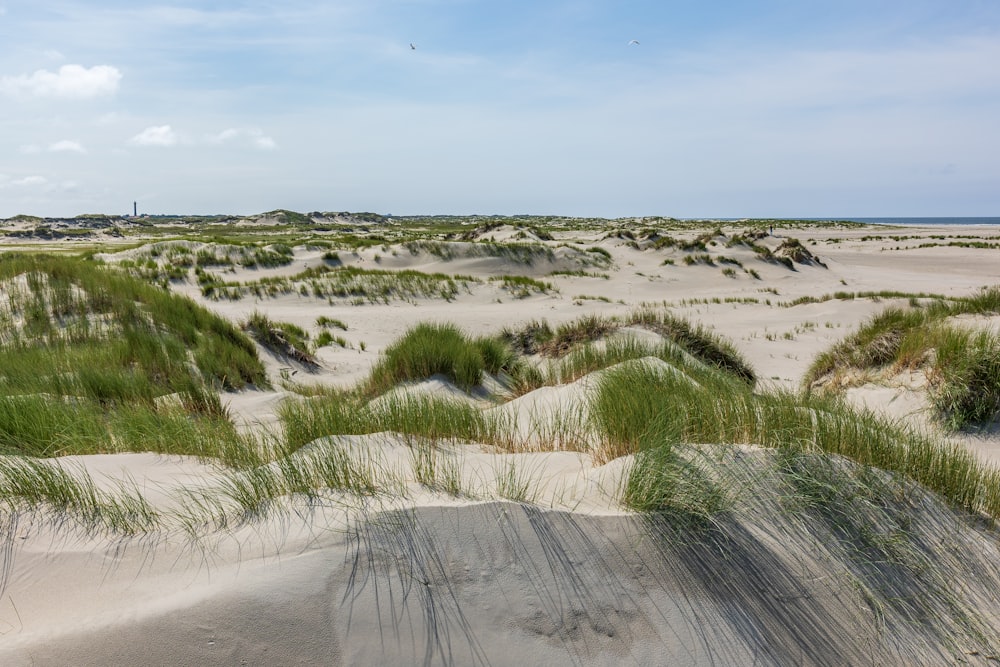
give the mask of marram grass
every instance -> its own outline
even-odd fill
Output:
[[[967,510],[1000,516],[1000,475],[965,451],[829,398],[753,390],[754,373],[724,340],[667,314],[643,311],[628,321],[661,333],[668,340],[655,346],[622,337],[593,341],[604,337],[603,322],[583,322],[565,332],[584,332],[568,353],[531,373],[505,340],[469,337],[452,324],[420,324],[387,349],[367,380],[354,390],[328,392],[307,400],[287,402],[281,409],[282,442],[238,435],[202,375],[190,372],[202,353],[221,367],[198,367],[212,379],[231,359],[239,374],[241,352],[250,352],[240,331],[210,320],[189,322],[190,307],[173,304],[161,311],[178,318],[177,341],[186,345],[202,339],[204,328],[218,333],[207,346],[204,339],[180,372],[171,360],[169,338],[157,342],[145,307],[122,309],[151,375],[165,383],[152,390],[119,359],[126,350],[64,341],[26,344],[26,334],[18,333],[17,348],[37,364],[34,375],[12,355],[5,396],[0,397],[0,444],[6,452],[42,456],[103,451],[155,451],[193,455],[226,463],[231,467],[217,487],[187,494],[180,511],[190,525],[250,520],[267,513],[278,499],[297,494],[311,499],[332,490],[357,495],[402,493],[404,472],[387,469],[379,459],[328,437],[386,432],[401,434],[413,453],[409,464],[418,483],[438,492],[461,495],[463,482],[452,457],[442,456],[440,447],[477,443],[503,451],[537,451],[545,448],[589,451],[599,463],[633,455],[623,483],[622,502],[634,510],[702,522],[728,510],[733,489],[708,474],[695,453],[700,446],[749,446],[841,456],[867,468],[882,469],[921,484]],[[160,525],[163,518],[127,489],[115,497],[19,455],[2,471],[3,497],[11,508],[38,503],[77,517],[86,525],[99,525],[103,512],[114,529],[132,531]],[[392,388],[440,374],[466,390],[479,386],[486,374],[534,383],[568,383],[605,368],[577,412],[532,415],[531,435],[516,434],[516,414],[470,402],[408,395]],[[519,501],[531,501],[538,481],[521,469],[499,470],[494,494]],[[898,341],[896,321],[908,319],[891,314],[867,340],[880,341],[873,351],[909,349]],[[104,377],[86,368],[89,354],[110,370]],[[172,390],[173,403],[163,404],[164,390]]]
[[[855,409],[833,398],[800,397],[790,393],[752,393],[746,385],[705,375],[694,376],[636,364],[623,366],[606,374],[599,384],[593,416],[605,457],[639,451],[671,443],[749,445],[780,449],[791,448],[842,456],[863,466],[883,469],[919,483],[955,504],[972,511],[1000,517],[1000,474],[960,445],[945,442],[897,424],[872,412]]]
[[[927,307],[890,308],[872,317],[855,332],[817,357],[807,372],[803,382],[807,390],[826,379],[852,371],[863,378],[882,373],[892,374],[901,370],[923,370],[929,381],[929,394],[937,416],[945,427],[956,430],[991,422],[1000,413],[1000,336],[988,331],[974,331],[967,327],[948,322],[947,318],[959,315],[997,313],[1000,309],[1000,288],[988,288],[971,297],[948,302],[938,301]]]

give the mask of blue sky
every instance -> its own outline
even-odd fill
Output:
[[[594,216],[758,217],[1000,215],[1000,3],[990,0],[696,2],[692,0],[382,0],[169,2],[0,0],[0,216],[130,212],[133,199],[146,213],[256,213],[281,207],[301,211],[364,210],[398,214],[544,214]]]

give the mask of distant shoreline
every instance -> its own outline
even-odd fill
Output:
[[[776,222],[781,221],[846,222],[854,222],[858,223],[900,226],[953,225],[1000,225],[1000,217],[940,217],[931,216],[927,217],[847,217],[797,218],[773,218]],[[717,218],[721,222],[744,220],[757,218]],[[758,218],[763,220],[770,218]]]

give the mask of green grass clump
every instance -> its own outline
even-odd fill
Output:
[[[547,282],[538,280],[527,276],[505,275],[491,279],[500,283],[501,288],[509,292],[516,298],[520,299],[527,298],[536,293],[545,294],[553,290],[552,284]]]
[[[555,261],[555,255],[552,249],[542,244],[530,243],[519,243],[477,242],[468,246],[466,251],[469,256],[480,256],[495,257],[527,266],[532,266],[541,259],[550,262]]]
[[[536,383],[524,389],[529,390],[547,385],[562,384],[575,381],[589,374],[623,362],[642,359],[649,357],[680,364],[684,363],[682,350],[668,341],[657,343],[647,343],[630,336],[617,336],[608,339],[600,345],[582,345],[567,355],[551,362],[540,370]],[[522,378],[526,382],[531,378]]]
[[[339,346],[343,348],[349,347],[349,342],[341,336],[335,336],[328,331],[322,331],[316,336],[315,345],[316,349],[328,346],[335,343]]]
[[[603,462],[651,448],[663,448],[680,441],[681,435],[680,424],[666,411],[673,407],[662,388],[667,378],[663,377],[664,370],[639,362],[610,371],[600,378],[597,392],[590,404],[591,419],[599,438],[597,460]]]
[[[742,379],[751,386],[756,382],[756,372],[730,342],[702,327],[693,324],[666,311],[659,311],[647,308],[634,312],[626,321],[630,324],[642,326],[656,332],[680,346],[691,355],[704,362],[717,367]]]
[[[15,457],[1,456],[0,461],[0,502],[10,514],[47,508],[58,518],[69,516],[88,530],[100,533],[131,535],[151,531],[159,526],[161,517],[133,486],[122,485],[115,491],[99,490],[92,479],[82,471],[74,473],[54,462],[19,456]]]
[[[892,373],[902,369],[924,369],[929,381],[930,396],[938,416],[946,428],[959,429],[993,420],[1000,410],[1000,337],[986,331],[975,332],[947,323],[947,318],[955,315],[995,313],[1000,305],[1000,291],[992,287],[972,297],[951,302],[937,301],[926,307],[890,308],[871,318],[854,333],[817,357],[805,375],[804,383],[807,388],[827,378],[852,370],[860,372],[862,379],[873,373]]]
[[[458,327],[448,324],[423,323],[411,329],[400,339],[385,349],[382,357],[372,369],[365,393],[373,395],[379,394],[402,382],[422,380],[437,374],[443,375],[460,387],[467,390],[481,383],[483,372],[500,373],[514,359],[498,342],[485,339],[475,340],[468,338]]]
[[[155,451],[221,458],[243,446],[218,399],[219,388],[241,388],[253,383],[266,386],[266,377],[252,343],[231,324],[188,300],[97,263],[69,257],[8,255],[0,257],[0,280],[6,287],[7,300],[0,306],[0,453],[42,457],[128,451]]]
[[[226,473],[219,488],[188,494],[188,504],[194,508],[189,512],[192,517],[204,516],[207,509],[216,526],[225,527],[235,517],[236,523],[245,523],[265,516],[278,499],[300,494],[311,500],[333,491],[368,497],[400,489],[399,482],[378,455],[334,441],[326,440],[315,444],[311,448],[285,456],[271,463]]]
[[[626,472],[622,492],[622,504],[632,510],[668,519],[673,523],[693,528],[708,525],[715,516],[729,508],[731,503],[725,488],[711,480],[693,458],[689,459],[682,455],[676,445],[667,443],[640,450]],[[696,457],[696,453],[689,451],[689,456]]]
[[[915,481],[965,509],[997,516],[1000,511],[1000,473],[959,445],[941,442],[867,411],[853,409],[832,397],[800,396],[785,392],[754,394],[746,384],[709,367],[657,367],[646,364],[628,364],[610,371],[601,379],[593,407],[593,423],[601,446],[597,454],[607,459],[674,443],[701,445],[706,443],[755,445],[779,450],[792,449],[843,456],[863,466],[882,469]]]
[[[114,446],[108,440],[103,409],[93,403],[54,399],[43,395],[0,396],[0,451],[6,454],[26,454],[32,456],[46,457],[98,451],[107,451]]]
[[[918,310],[905,310],[897,308],[890,308],[873,317],[856,332],[817,357],[805,375],[805,383],[811,383],[823,376],[834,371],[852,368],[862,370],[879,368],[895,361],[900,351],[905,336],[923,326],[927,319],[925,312]]]
[[[552,334],[538,344],[537,351],[544,356],[555,357],[564,356],[578,346],[595,341],[617,329],[619,325],[611,319],[593,315],[589,315],[558,326]],[[539,333],[545,333],[542,328]]]
[[[538,353],[541,347],[551,340],[555,334],[546,320],[533,320],[516,329],[505,327],[498,336],[519,353],[529,355]]]
[[[941,332],[937,338],[935,346],[936,351],[931,378],[931,400],[948,427],[958,429],[971,424],[992,421],[1000,411],[1000,338],[990,332],[948,328]]]
[[[259,311],[253,311],[242,324],[242,328],[264,347],[283,357],[289,357],[310,365],[316,363],[310,346],[308,332],[293,323],[272,321],[269,317]]]
[[[973,296],[963,298],[958,300],[951,306],[950,310],[952,314],[977,314],[990,315],[1000,313],[1000,287],[986,287]]]
[[[263,368],[257,359],[252,343],[230,323],[190,300],[94,263],[68,257],[9,254],[0,259],[0,281],[8,285],[8,298],[0,322],[0,358],[1,363],[37,349],[54,359],[66,355],[72,355],[75,369],[91,365],[102,369],[112,353],[101,349],[108,345],[117,346],[120,367],[141,369],[142,374],[158,380],[157,385],[161,389],[188,369],[170,358],[185,359],[187,349],[192,352],[195,364],[205,380],[238,389],[250,383],[266,382]],[[224,370],[203,363],[205,348],[228,348],[228,357],[234,365]],[[87,358],[95,355],[104,357],[89,364]],[[0,363],[0,369],[18,366],[13,364]],[[16,282],[24,279],[24,290]]]
[[[254,448],[234,427],[219,403],[217,394],[206,392],[200,386],[179,395],[173,405],[158,405],[143,403],[126,403],[110,406],[82,400],[59,400],[37,395],[0,397],[0,454],[45,457],[133,451],[189,455],[230,461],[243,456],[242,450]]]
[[[337,328],[344,331],[348,329],[347,325],[341,320],[321,315],[316,318],[316,324],[318,327],[329,328]]]
[[[695,358],[739,377],[752,386],[756,380],[756,374],[731,343],[704,328],[696,326],[665,311],[646,308],[634,312],[620,319],[590,315],[562,324],[554,331],[546,321],[532,321],[517,329],[505,328],[499,336],[524,355],[538,354],[558,359],[569,357],[566,362],[550,367],[549,378],[535,377],[536,384],[523,388],[527,390],[551,382],[568,382],[613,363],[643,356],[654,356],[666,359],[677,358],[677,347]],[[640,326],[663,336],[669,343],[665,348],[661,346],[638,346],[633,342],[612,342],[604,351],[593,348],[590,343],[600,340],[619,330],[623,326]]]
[[[284,427],[287,451],[293,451],[315,440],[331,435],[359,435],[389,431],[432,443],[459,439],[473,441],[487,433],[487,422],[478,408],[459,401],[429,397],[392,396],[369,403],[360,394],[344,391],[300,402],[287,402],[280,407],[280,414]]]

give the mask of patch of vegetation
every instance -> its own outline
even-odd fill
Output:
[[[625,320],[632,325],[640,325],[657,333],[680,346],[688,353],[705,363],[719,368],[753,386],[756,381],[756,374],[750,365],[729,341],[700,326],[695,325],[666,311],[645,308],[635,312]]]
[[[715,262],[712,256],[706,253],[700,253],[695,255],[685,255],[683,259],[685,264],[690,265],[703,264],[709,266],[715,266]]]
[[[769,263],[782,265],[791,270],[795,270],[793,261],[790,257],[777,255],[770,250],[767,246],[754,244],[750,247],[757,255],[759,260]]]
[[[292,277],[267,278],[246,282],[226,282],[209,274],[198,274],[203,296],[207,298],[220,298],[237,299],[252,295],[258,298],[295,294],[330,300],[339,298],[348,300],[352,303],[390,303],[397,300],[411,302],[419,298],[454,300],[462,289],[468,290],[475,279],[467,276],[451,276],[444,274],[431,274],[410,270],[393,271],[364,269],[352,266],[336,267],[323,266],[307,269]]]
[[[373,368],[365,389],[366,395],[378,395],[402,382],[423,380],[440,373],[461,388],[470,389],[480,384],[483,374],[487,372],[495,375],[508,369],[514,360],[513,353],[495,341],[487,339],[470,339],[459,329],[453,325],[443,324],[420,324],[409,331],[400,339],[385,349],[382,357]]]
[[[538,345],[537,351],[540,355],[556,358],[566,355],[576,347],[599,339],[616,329],[620,326],[610,319],[594,315],[590,315],[558,326],[550,337]]]
[[[293,359],[308,366],[316,366],[316,361],[310,346],[308,333],[300,327],[294,324],[286,322],[275,322],[259,311],[253,311],[242,324],[242,329],[263,346],[281,357]]]
[[[605,273],[600,273],[590,272],[583,270],[556,270],[558,271],[553,271],[548,274],[550,276],[560,276],[581,277],[600,278],[606,280],[610,279],[610,275]]]
[[[780,258],[786,258],[796,263],[805,264],[814,264],[825,267],[825,265],[806,248],[799,240],[792,238],[785,238],[774,252],[774,256]]]
[[[341,320],[321,315],[316,318],[316,326],[324,328],[336,328],[345,331],[348,329],[347,325]]]
[[[979,462],[970,452],[958,445],[943,444],[868,412],[854,410],[838,401],[820,397],[800,397],[787,393],[754,394],[748,386],[725,374],[701,371],[690,366],[679,372],[646,364],[631,364],[615,372],[624,376],[605,380],[601,390],[610,393],[600,401],[619,408],[597,413],[610,415],[599,425],[605,438],[604,449],[615,454],[658,441],[657,433],[671,434],[680,443],[744,443],[777,449],[800,448],[842,456],[865,466],[876,467],[912,479],[953,502],[974,512],[983,511],[995,516],[1000,509],[1000,481],[995,470]],[[634,410],[624,407],[638,402],[643,408]]]
[[[881,372],[892,374],[904,369],[924,369],[929,381],[931,397],[938,414],[947,427],[957,429],[992,420],[1000,410],[1000,339],[990,332],[974,332],[948,323],[946,318],[963,314],[1000,313],[1000,288],[989,288],[972,297],[949,302],[937,301],[926,307],[905,309],[890,308],[873,317],[854,333],[817,357],[807,372],[804,381],[807,388],[816,384],[823,378],[853,370],[865,377]]]
[[[510,293],[514,298],[521,299],[527,298],[535,294],[547,294],[554,289],[551,283],[525,276],[509,275],[505,275],[490,279],[496,282],[500,283],[502,289]]]
[[[122,451],[155,451],[223,456],[224,449],[239,447],[239,439],[214,391],[267,385],[266,375],[251,342],[231,324],[190,301],[97,264],[69,257],[7,254],[0,257],[0,277],[7,300],[0,306],[0,449],[6,452],[43,456]]]

